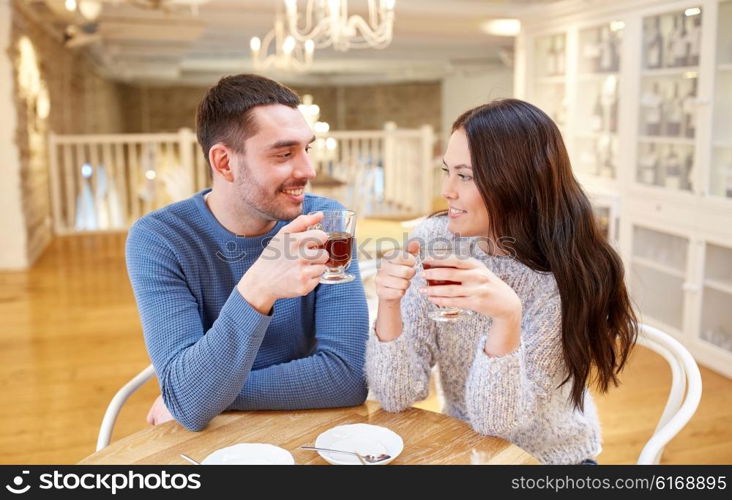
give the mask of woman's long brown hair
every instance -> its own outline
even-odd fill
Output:
[[[561,299],[562,335],[563,355],[567,370],[563,384],[571,382],[571,402],[582,411],[585,386],[592,382],[604,393],[611,384],[618,386],[618,377],[637,338],[637,322],[624,281],[623,262],[600,231],[587,197],[572,174],[570,162],[559,129],[547,115],[535,106],[517,99],[502,99],[464,112],[453,124],[453,131],[463,128],[468,138],[475,182],[486,205],[491,225],[489,232],[496,241],[510,237],[515,258],[532,269],[552,273],[556,281]]]

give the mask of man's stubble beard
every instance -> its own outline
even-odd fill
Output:
[[[257,182],[248,165],[242,158],[239,165],[240,174],[235,183],[236,192],[238,197],[245,205],[259,214],[263,219],[272,221],[287,220],[293,219],[302,213],[302,204],[297,207],[283,207],[284,203],[277,199],[280,192],[281,186],[277,186],[273,191],[269,191],[266,187]]]

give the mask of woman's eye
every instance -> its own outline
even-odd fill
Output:
[[[462,181],[466,181],[467,182],[472,180],[474,178],[471,176],[460,174],[458,176]]]
[[[448,168],[444,167],[441,167],[440,171],[441,170],[446,176],[449,172]]]

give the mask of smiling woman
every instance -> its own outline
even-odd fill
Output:
[[[597,229],[589,202],[572,175],[562,138],[555,124],[535,106],[517,99],[504,99],[467,111],[456,120],[444,159],[443,197],[449,202],[447,214],[430,218],[417,228],[408,253],[388,257],[377,274],[378,314],[366,356],[369,385],[387,411],[400,411],[427,395],[430,369],[438,364],[449,414],[468,421],[477,432],[503,437],[525,448],[544,463],[577,464],[596,457],[601,449],[600,429],[595,407],[587,388],[591,368],[597,373],[597,386],[602,393],[615,383],[635,340],[637,326],[625,287],[621,261]],[[415,277],[415,258],[420,246],[426,246],[428,255],[437,242],[463,237],[476,239],[470,256],[424,257],[420,276]],[[458,321],[434,323],[428,304],[474,312]]]

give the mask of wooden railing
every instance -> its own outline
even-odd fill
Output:
[[[53,223],[57,235],[84,231],[123,230],[145,213],[186,197],[210,185],[210,170],[191,130],[182,128],[178,133],[146,134],[60,135],[50,134],[50,173]],[[409,217],[429,212],[433,198],[434,172],[433,152],[434,134],[430,126],[406,130],[389,123],[380,131],[335,131],[318,138],[311,154],[318,175],[310,191],[337,199],[363,216],[380,216]]]

